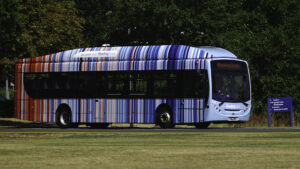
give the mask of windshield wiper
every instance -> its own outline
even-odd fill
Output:
[[[249,105],[245,102],[243,101],[240,103],[242,103],[247,107]]]
[[[219,107],[223,105],[225,102],[226,101],[221,101],[221,104],[220,102]]]

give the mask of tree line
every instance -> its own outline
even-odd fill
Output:
[[[299,102],[300,80],[299,82],[300,72],[299,66],[300,62],[300,37],[299,33],[300,27],[300,0],[216,0],[210,1],[198,0],[80,0],[1,0],[0,5],[0,78],[1,86],[6,78],[13,80],[13,66],[19,58],[39,56],[60,51],[82,47],[93,47],[108,43],[113,46],[122,45],[147,45],[180,44],[195,46],[217,46],[227,49],[235,54],[240,58],[247,60],[250,66],[252,85],[253,114],[266,115],[268,97],[292,96],[296,115],[300,122]]]

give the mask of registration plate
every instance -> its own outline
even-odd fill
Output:
[[[229,121],[238,121],[238,118],[236,117],[229,117]]]

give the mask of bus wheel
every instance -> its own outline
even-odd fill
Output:
[[[172,121],[173,117],[172,119],[172,114],[170,110],[168,108],[164,107],[160,109],[159,109],[157,113],[157,120],[158,126],[159,124],[161,128],[173,128],[175,126]]]
[[[203,123],[195,123],[195,127],[200,129],[204,129],[209,128],[207,127],[211,124],[209,122],[205,122]]]
[[[56,117],[56,123],[59,127],[63,128],[67,128],[72,127],[72,124],[71,111],[67,106],[63,106],[61,107],[57,110]]]

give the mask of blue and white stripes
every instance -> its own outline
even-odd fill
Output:
[[[140,46],[108,47],[83,48],[65,51],[43,56],[32,58],[20,59],[16,66],[16,87],[15,104],[16,102],[15,116],[20,119],[29,120],[40,122],[55,122],[55,113],[59,105],[66,104],[72,109],[72,122],[89,123],[155,123],[155,112],[158,106],[162,104],[166,104],[170,106],[173,111],[173,123],[193,123],[203,121],[203,99],[196,98],[182,99],[177,98],[171,99],[152,99],[148,98],[144,99],[131,98],[125,99],[115,99],[111,98],[107,99],[102,98],[52,99],[34,99],[30,97],[25,90],[24,85],[24,73],[29,72],[33,73],[46,72],[71,72],[104,71],[168,70],[206,69],[207,60],[219,56],[210,49],[193,47],[182,45],[163,45],[159,46]],[[184,101],[184,107],[181,105]],[[230,57],[236,58],[234,55]]]

